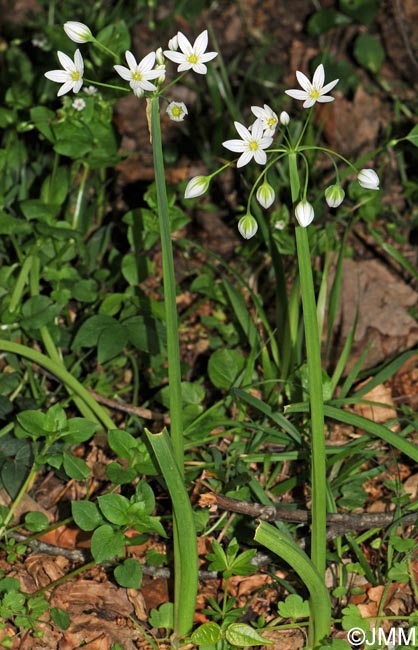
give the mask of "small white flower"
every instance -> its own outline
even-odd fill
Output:
[[[247,164],[254,158],[257,163],[263,165],[267,162],[267,157],[264,149],[267,149],[271,144],[274,138],[264,135],[263,123],[261,119],[257,119],[251,127],[251,131],[238,122],[234,122],[235,127],[242,140],[236,139],[223,142],[224,147],[232,151],[242,153],[237,162],[237,167],[241,167]]]
[[[243,238],[248,239],[252,238],[256,233],[258,229],[258,224],[254,217],[250,214],[246,214],[246,215],[240,218],[238,225],[238,229]]]
[[[79,92],[83,84],[84,63],[79,49],[76,49],[74,56],[74,61],[68,56],[62,52],[58,51],[57,54],[63,70],[55,70],[44,73],[46,78],[52,81],[63,84],[56,95],[60,96],[67,93],[72,90],[75,93]]]
[[[289,115],[286,111],[282,111],[280,114],[279,118],[280,122],[283,126],[287,126],[288,125],[290,121],[290,117]]]
[[[43,34],[39,35],[39,34],[35,36],[34,36],[31,42],[34,47],[37,47],[41,49],[45,49],[48,43],[47,39]]]
[[[343,201],[345,196],[345,192],[339,184],[335,184],[325,189],[325,197],[327,205],[332,208],[337,208]]]
[[[303,200],[296,205],[295,211],[295,215],[298,222],[301,227],[306,227],[313,221],[314,217],[314,212],[313,208],[311,204],[305,200]]]
[[[183,33],[179,31],[177,35],[178,45],[182,52],[176,52],[171,49],[164,51],[164,55],[173,62],[179,64],[177,71],[182,72],[191,69],[196,73],[203,74],[207,74],[207,68],[204,64],[217,56],[218,52],[205,52],[208,45],[208,33],[205,29],[196,39],[193,46]]]
[[[84,99],[80,98],[78,98],[73,101],[72,106],[75,110],[80,111],[81,111],[85,108],[86,104]]]
[[[274,223],[274,227],[275,229],[280,231],[285,229],[286,225],[286,222],[282,219],[283,220],[279,220]]]
[[[275,194],[274,190],[270,184],[265,181],[261,185],[258,189],[256,195],[257,200],[263,208],[268,209],[272,205],[275,199]]]
[[[376,172],[372,169],[363,169],[358,173],[357,179],[361,187],[372,190],[379,190],[379,178]]]
[[[166,111],[168,115],[171,120],[179,122],[179,121],[183,121],[188,112],[186,105],[182,102],[178,102],[172,101],[167,107]]]
[[[83,43],[88,42],[94,40],[92,33],[88,26],[80,22],[74,21],[69,21],[64,24],[64,29],[68,37],[73,41],[77,43]]]
[[[129,67],[129,68],[119,65],[115,65],[114,68],[119,75],[125,80],[130,82],[130,86],[136,96],[141,97],[145,91],[154,91],[158,88],[148,80],[158,78],[161,74],[161,70],[151,69],[154,67],[156,55],[155,52],[151,52],[147,55],[137,64],[135,57],[130,51],[125,51],[125,57]]]
[[[303,90],[293,89],[284,91],[285,93],[293,98],[304,101],[303,108],[309,108],[317,102],[329,102],[334,101],[333,97],[326,95],[326,93],[333,89],[340,79],[332,81],[324,86],[325,76],[324,68],[321,63],[316,69],[313,77],[312,82],[300,71],[296,71],[296,76],[299,83]]]
[[[178,43],[178,38],[177,34],[169,40],[168,45],[169,50],[173,51],[177,51],[179,46]]]
[[[84,93],[89,96],[91,96],[97,94],[98,90],[95,86],[91,85],[88,86],[84,88]]]
[[[188,183],[185,190],[184,198],[189,199],[197,197],[202,195],[208,190],[210,181],[210,177],[206,176],[196,176],[191,179]]]
[[[261,119],[264,129],[265,135],[269,136],[273,136],[277,126],[278,122],[278,118],[276,113],[266,104],[264,104],[264,109],[256,106],[252,106],[251,109],[253,113],[257,118]]]

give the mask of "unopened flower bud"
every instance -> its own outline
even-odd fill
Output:
[[[273,204],[275,197],[275,193],[272,187],[265,180],[258,189],[256,194],[256,198],[260,205],[266,209],[267,209]]]
[[[361,187],[365,188],[363,189],[378,190],[379,188],[379,178],[376,172],[372,169],[363,169],[358,173],[357,179]]]
[[[157,79],[157,84],[160,85],[164,83],[166,75],[166,68],[165,64],[161,64],[156,66],[155,65],[155,69],[160,70],[161,72],[160,76]]]
[[[280,122],[283,126],[287,126],[288,125],[290,121],[290,117],[289,115],[286,111],[282,111],[280,114],[279,118]]]
[[[163,65],[165,60],[165,59],[162,48],[160,46],[156,51],[156,62],[158,66]]]
[[[210,177],[206,176],[196,176],[191,179],[188,183],[185,191],[184,198],[189,199],[197,197],[203,195],[208,190],[210,181]]]
[[[314,211],[312,205],[308,201],[304,200],[297,204],[295,211],[295,215],[298,222],[301,227],[306,227],[313,221],[314,217]]]
[[[335,184],[328,187],[325,191],[325,200],[329,207],[333,208],[337,208],[343,201],[345,196],[345,192],[339,184]]]
[[[173,51],[177,51],[179,46],[178,45],[178,38],[177,34],[169,40],[168,45],[169,50]]]
[[[240,218],[238,225],[238,229],[240,233],[243,238],[248,239],[252,238],[256,233],[258,229],[258,224],[254,217],[250,214],[247,214]]]
[[[89,27],[81,22],[73,21],[69,21],[64,24],[64,29],[67,35],[73,42],[80,43],[85,43],[94,40],[92,33]]]

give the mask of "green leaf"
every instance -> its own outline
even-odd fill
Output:
[[[378,72],[385,58],[385,52],[379,40],[365,32],[357,37],[354,46],[354,54],[359,64],[374,73]]]
[[[114,318],[103,314],[104,315],[95,315],[86,320],[80,327],[78,330],[72,345],[72,349],[76,350],[81,347],[93,347],[97,345],[101,333],[104,329],[113,325],[118,322]]]
[[[103,523],[103,519],[96,505],[89,501],[72,501],[71,504],[72,515],[75,522],[80,529],[86,531],[90,531],[95,529]]]
[[[70,626],[71,622],[68,613],[60,608],[52,607],[50,610],[50,615],[52,620],[59,629],[63,630],[67,630]]]
[[[418,147],[418,124],[416,124],[409,133],[406,137],[406,139],[412,143],[414,145]],[[0,223],[1,225],[1,221],[0,219]]]
[[[58,167],[55,172],[46,178],[41,187],[40,197],[42,201],[48,204],[53,204],[62,205],[67,198],[69,183],[67,167]]]
[[[199,645],[213,645],[217,643],[221,640],[222,636],[221,629],[217,623],[213,622],[208,622],[198,627],[192,634],[190,640],[192,644]]]
[[[122,495],[114,494],[106,494],[98,498],[99,507],[103,514],[110,522],[120,526],[124,526],[128,524],[128,511],[131,505],[128,499]]]
[[[95,530],[92,536],[91,543],[91,550],[94,560],[98,563],[112,560],[116,556],[120,557],[123,556],[124,550],[125,537],[121,531],[115,531],[109,524],[104,524]]]
[[[102,364],[118,355],[125,347],[128,341],[127,333],[124,327],[117,322],[116,322],[108,327],[105,327],[100,334],[98,341],[98,362]]]
[[[264,645],[273,645],[273,641],[264,638],[254,629],[248,625],[241,623],[233,623],[227,627],[225,634],[227,641],[232,645],[240,647]]]
[[[340,10],[353,18],[363,24],[368,25],[374,21],[380,6],[380,0],[340,0],[339,6]]]
[[[132,558],[127,558],[124,562],[115,568],[114,573],[115,578],[119,585],[126,588],[139,589],[142,582],[142,568],[139,562]]]
[[[67,431],[62,434],[61,439],[70,444],[77,444],[89,440],[94,434],[98,427],[98,424],[90,421],[84,418],[74,417],[67,421]]]
[[[342,618],[342,626],[343,630],[349,630],[353,628],[359,628],[366,632],[370,630],[369,622],[363,618],[359,610],[356,605],[350,604],[342,610],[343,617]]]
[[[148,621],[151,626],[155,628],[163,628],[167,630],[172,630],[174,627],[174,614],[173,603],[169,602],[166,602],[157,609],[152,609],[149,617]]]
[[[51,324],[59,313],[61,308],[50,300],[47,296],[41,295],[36,295],[28,299],[22,306],[22,317],[21,324],[24,329],[38,329],[43,326]]]
[[[405,562],[394,562],[388,573],[388,576],[390,580],[400,583],[409,583],[409,578],[408,567]]]
[[[31,230],[31,226],[27,222],[22,219],[17,218],[7,214],[3,212],[0,212],[0,235],[15,235],[21,233],[26,233]]]
[[[278,610],[279,615],[285,618],[289,618],[295,620],[301,618],[308,618],[310,613],[309,605],[308,601],[302,599],[300,595],[294,594],[289,594],[283,602],[279,603]]]
[[[353,21],[349,17],[331,8],[325,8],[314,13],[309,19],[307,27],[309,34],[317,36],[327,32],[334,27],[348,25]]]
[[[124,460],[130,460],[132,456],[132,450],[136,448],[137,444],[137,439],[130,434],[126,431],[122,429],[113,429],[108,432],[108,443],[112,450],[116,453],[118,457]]]
[[[25,515],[24,521],[24,525],[27,530],[34,532],[39,532],[43,530],[49,526],[49,522],[48,518],[44,513],[40,512],[30,512]]]
[[[147,352],[151,354],[164,354],[166,347],[166,333],[164,324],[160,321],[147,316],[134,316],[123,321],[123,325],[127,333],[129,340],[138,350]]]
[[[245,366],[245,359],[238,351],[227,349],[219,349],[214,352],[209,359],[208,368],[209,377],[213,385],[221,389],[228,390],[233,386],[239,375],[243,370]]]
[[[30,117],[33,122],[35,126],[40,132],[45,137],[51,142],[55,141],[55,137],[51,127],[51,123],[56,119],[56,113],[42,106],[31,108],[30,113]]]
[[[121,485],[125,484],[130,483],[137,477],[137,472],[134,468],[130,467],[123,467],[120,463],[116,462],[112,462],[106,466],[105,471],[107,478],[113,483],[117,485]]]
[[[77,480],[82,480],[86,479],[89,475],[91,470],[84,461],[80,458],[75,457],[73,454],[64,451],[63,456],[63,463],[64,469],[67,475],[71,478]]]

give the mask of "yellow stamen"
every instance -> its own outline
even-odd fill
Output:
[[[320,96],[320,91],[316,89],[312,89],[310,92],[310,97],[313,99],[318,99]]]
[[[132,74],[132,79],[135,81],[141,81],[142,79],[142,75],[138,72],[136,72]]]
[[[255,141],[251,141],[249,144],[249,149],[253,151],[254,151],[258,149],[258,143]]]
[[[198,58],[195,54],[191,54],[188,58],[188,62],[192,64],[192,65],[198,63]]]
[[[80,78],[80,73],[77,71],[75,71],[71,73],[71,79],[74,81],[78,81]]]

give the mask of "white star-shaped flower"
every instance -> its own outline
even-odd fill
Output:
[[[129,67],[129,68],[119,65],[114,65],[114,68],[119,75],[125,80],[130,82],[130,86],[136,96],[141,97],[145,91],[154,91],[158,88],[148,80],[158,78],[161,74],[161,70],[155,69],[151,69],[154,67],[156,56],[155,52],[151,52],[147,55],[137,64],[135,57],[130,51],[125,51],[125,57]]]
[[[178,102],[172,101],[167,107],[166,111],[170,119],[174,121],[183,121],[188,112],[187,106],[182,102]]]
[[[178,64],[178,72],[182,72],[191,69],[195,72],[201,74],[207,74],[207,68],[205,63],[213,59],[217,56],[218,52],[205,52],[208,45],[208,33],[205,29],[196,39],[193,45],[181,31],[177,32],[177,44],[182,52],[173,51],[170,49],[164,51],[165,57]]]
[[[278,122],[278,117],[276,113],[266,104],[264,104],[264,109],[256,106],[252,106],[251,109],[254,115],[262,121],[265,135],[269,136],[273,136],[277,126]]]
[[[325,76],[324,68],[321,63],[315,70],[312,82],[300,71],[296,71],[296,76],[299,83],[303,90],[294,89],[286,90],[285,93],[291,97],[300,100],[304,100],[303,108],[309,108],[317,102],[321,103],[334,101],[333,97],[326,95],[326,93],[333,89],[340,79],[337,79],[329,83],[324,86]]]
[[[74,55],[74,61],[64,53],[59,51],[57,53],[58,58],[64,70],[55,70],[46,72],[45,77],[52,81],[63,84],[56,95],[60,96],[67,93],[72,90],[75,93],[79,92],[83,84],[84,62],[80,52],[77,48]]]
[[[264,149],[266,149],[271,145],[273,138],[264,134],[263,121],[257,118],[251,128],[251,131],[238,122],[234,122],[235,127],[242,140],[236,139],[223,142],[224,147],[232,151],[242,153],[237,162],[237,167],[241,167],[247,164],[254,158],[257,163],[263,165],[267,162],[267,157]]]

